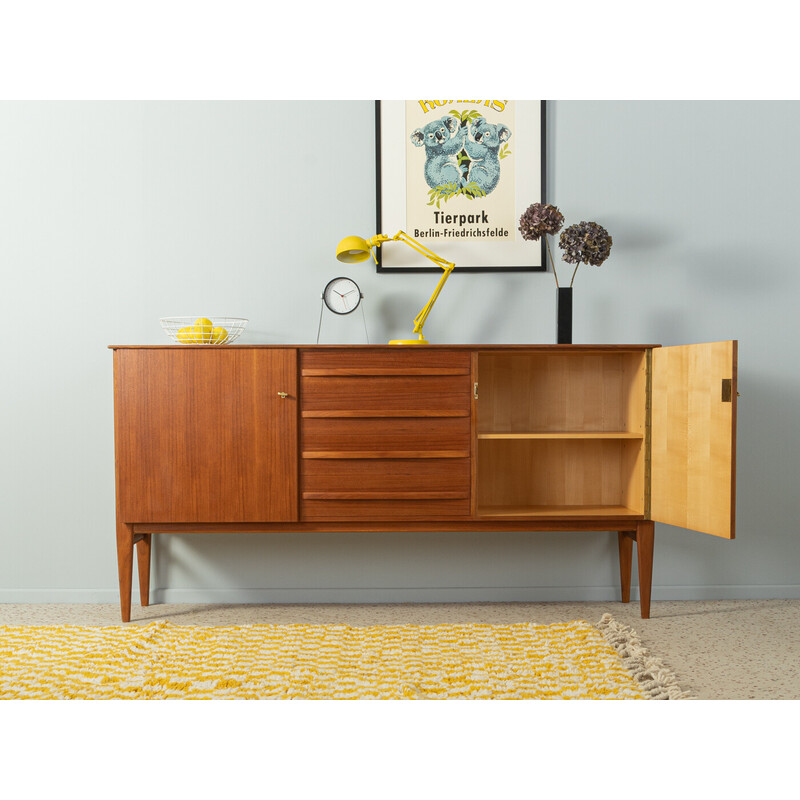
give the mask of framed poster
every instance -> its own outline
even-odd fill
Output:
[[[411,100],[407,101],[376,101],[376,136],[377,232],[391,237],[402,230],[441,257],[456,264],[456,271],[546,271],[545,244],[523,240],[518,230],[518,218],[534,202],[545,202],[545,101],[476,100],[472,101]],[[426,258],[408,247],[380,247],[375,249],[379,272],[439,272]]]

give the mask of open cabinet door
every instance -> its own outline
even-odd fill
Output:
[[[735,531],[735,463],[737,372],[737,341],[722,342],[658,348],[652,350],[651,412],[651,495],[650,518],[655,521],[733,539]]]

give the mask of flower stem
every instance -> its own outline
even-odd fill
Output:
[[[572,276],[570,283],[570,288],[572,287],[574,280],[574,278],[580,265],[582,262],[579,261],[574,270]]]
[[[543,238],[544,238],[547,248],[548,254],[550,258],[551,263],[557,288],[559,287],[557,275],[548,239],[546,233]]]

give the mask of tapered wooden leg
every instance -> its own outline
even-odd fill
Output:
[[[121,617],[123,622],[130,622],[134,539],[133,526],[129,524],[117,522],[117,552],[119,579]]]
[[[642,521],[637,524],[636,534],[641,618],[646,619],[650,618],[650,606],[653,562],[654,540],[654,523],[650,521]]]
[[[151,560],[151,534],[144,534],[136,541],[137,561],[141,606],[145,607],[149,605],[150,566]]]
[[[636,535],[635,531],[620,531],[618,534],[619,554],[621,593],[621,600],[624,604],[630,602],[630,594],[633,545]]]

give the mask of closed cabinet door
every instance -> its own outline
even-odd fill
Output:
[[[651,425],[651,519],[733,540],[735,533],[735,469],[737,370],[737,341],[655,348],[652,355]]]
[[[205,347],[176,346],[163,348],[115,350],[115,425],[118,513],[121,522],[261,522],[297,520],[297,397],[296,350],[291,348]]]

